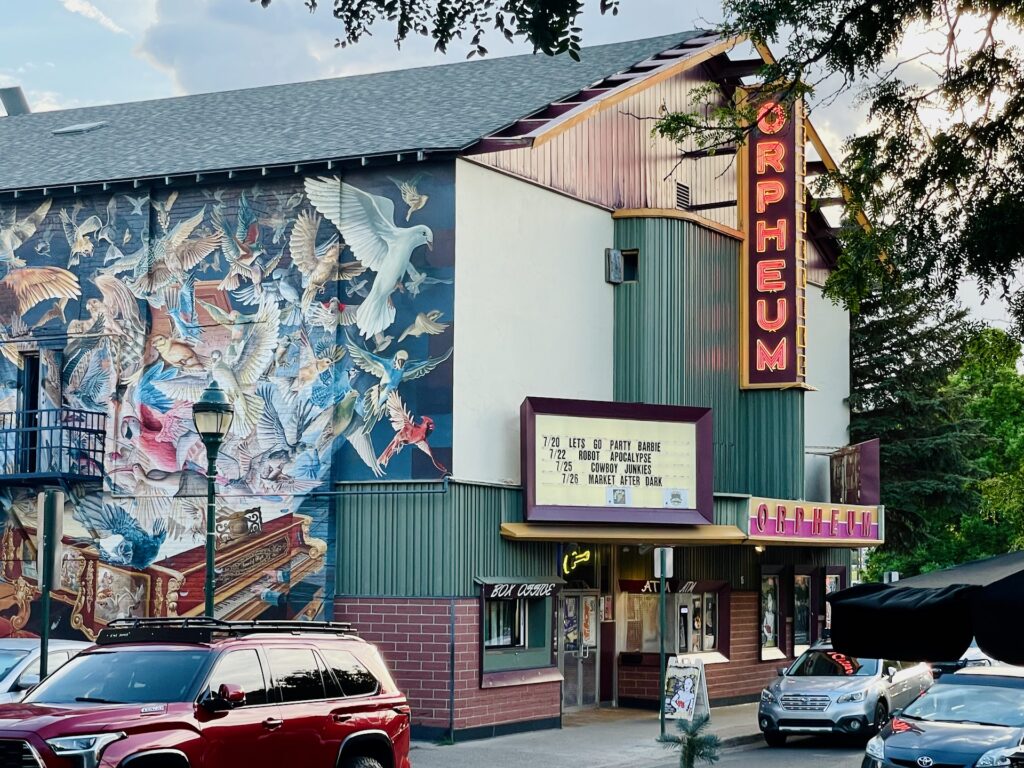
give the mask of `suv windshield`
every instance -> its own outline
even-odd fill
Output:
[[[856,676],[871,676],[877,673],[879,660],[871,659],[862,659],[850,656],[831,650],[812,650],[806,652],[795,662],[787,674],[793,676],[839,677]]]
[[[1024,697],[1020,688],[1001,687],[992,685],[940,684],[934,686],[925,694],[906,707],[902,716],[913,719],[948,722],[967,722],[1012,727],[1024,727]]]
[[[171,651],[152,650],[95,652],[77,656],[44,681],[26,697],[25,702],[56,704],[80,702],[107,703],[164,703],[188,701],[200,675],[211,655],[208,651],[189,651],[180,649]]]
[[[27,651],[12,649],[0,649],[0,678],[4,677],[24,658],[28,655]]]

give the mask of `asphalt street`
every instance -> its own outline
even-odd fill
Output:
[[[838,742],[832,739],[812,738],[790,739],[786,747],[780,748],[771,748],[764,745],[730,750],[725,751],[716,766],[750,766],[756,764],[757,768],[860,768],[864,754],[863,744],[859,742]]]

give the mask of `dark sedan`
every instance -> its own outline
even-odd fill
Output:
[[[1002,667],[981,667],[944,675],[930,690],[893,717],[880,734],[869,741],[862,768],[993,768],[1011,765],[1011,756],[1021,751],[1024,740],[1024,668]]]

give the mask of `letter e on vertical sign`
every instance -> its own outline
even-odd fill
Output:
[[[803,111],[801,102],[789,108],[769,98],[757,109],[757,121],[750,133],[740,161],[740,193],[742,222],[746,237],[741,275],[741,383],[744,388],[784,388],[804,383],[803,359],[805,342],[804,317],[798,310],[804,300],[805,250],[804,246]]]

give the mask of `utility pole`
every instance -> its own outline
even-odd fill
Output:
[[[41,575],[41,618],[39,680],[46,679],[48,672],[48,649],[50,630],[51,593],[53,586],[54,555],[56,548],[56,509],[57,493],[50,488],[43,491],[43,502],[41,536],[37,536],[37,545],[42,552]]]
[[[665,640],[667,618],[666,577],[668,566],[666,554],[671,553],[671,548],[661,547],[656,550],[659,580],[659,596],[660,622],[659,644],[660,648],[659,673],[659,703],[660,741],[665,741],[665,703],[666,663]]]

